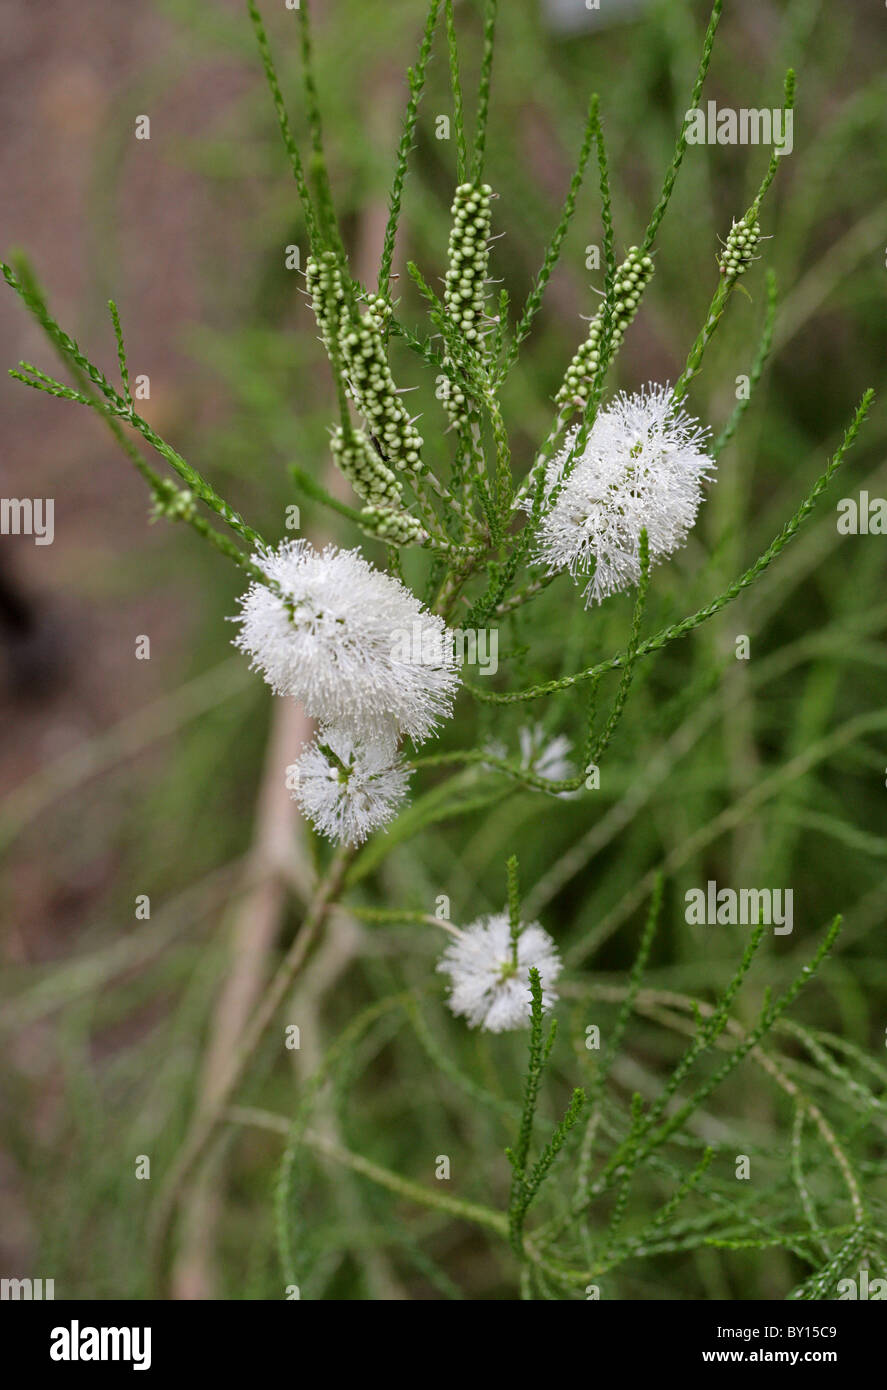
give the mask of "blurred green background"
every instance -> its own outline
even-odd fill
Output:
[[[746,276],[690,393],[690,409],[718,432],[755,353],[765,309],[764,267],[776,270],[780,300],[772,358],[685,551],[654,575],[649,631],[700,607],[763,551],[823,469],[865,387],[879,391],[863,437],[805,531],[757,586],[710,624],[643,666],[596,793],[559,801],[472,773],[490,805],[468,818],[434,824],[367,869],[353,900],[430,911],[445,893],[458,923],[503,905],[507,854],[518,852],[531,908],[564,949],[573,982],[625,983],[655,869],[667,871],[666,904],[648,984],[709,1000],[730,976],[745,943],[744,929],[686,926],[684,891],[703,883],[794,888],[794,933],[768,940],[738,1017],[752,1022],[766,989],[786,986],[837,911],[847,919],[838,950],[801,1006],[804,1017],[882,1060],[887,1019],[884,729],[855,736],[851,722],[884,706],[885,537],[837,535],[839,497],[884,494],[887,187],[884,11],[800,1],[728,4],[704,95],[727,107],[776,107],[787,65],[799,74],[793,144],[763,210],[764,260]],[[229,648],[239,575],[184,528],[150,525],[143,485],[89,414],[1,379],[4,494],[55,497],[56,539],[51,548],[2,537],[2,578],[26,620],[4,619],[0,834],[3,850],[3,1274],[55,1277],[57,1297],[142,1298],[151,1292],[143,1243],[148,1207],[188,1124],[229,971],[231,934],[260,916],[272,958],[296,931],[307,844],[275,771],[295,754],[266,687]],[[58,318],[104,367],[114,362],[106,299],[120,303],[132,371],[151,376],[146,416],[269,539],[283,537],[287,504],[299,503],[305,533],[357,542],[345,522],[316,513],[290,482],[291,463],[323,475],[334,406],[330,377],[287,245],[308,246],[243,5],[165,0],[135,7],[83,0],[73,33],[57,0],[34,7],[6,0],[2,249],[27,251]],[[270,1042],[246,1100],[291,1116],[305,1072],[370,1002],[415,988],[423,1022],[384,1012],[349,1051],[322,1116],[345,1146],[430,1185],[436,1154],[451,1155],[455,1196],[502,1205],[510,1125],[438,1071],[447,1062],[509,1101],[518,1097],[525,1039],[476,1037],[447,1015],[434,965],[442,943],[430,929],[360,927],[338,916],[285,1014],[303,1033],[297,1054]],[[579,147],[589,92],[599,91],[611,169],[617,253],[640,240],[673,150],[698,60],[708,7],[654,2],[599,17],[575,2],[578,29],[563,30],[536,0],[514,0],[500,14],[486,176],[496,191],[493,270],[521,305],[556,221]],[[294,1225],[303,1298],[515,1298],[514,1267],[504,1247],[303,1152],[296,1166]],[[358,276],[373,279],[405,93],[424,18],[417,0],[328,0],[314,4],[317,74],[338,209]],[[767,161],[762,148],[690,147],[657,243],[656,272],[610,386],[676,379],[716,286],[718,240],[747,208]],[[234,1131],[182,1223],[173,1291],[236,1298],[283,1297],[272,1210],[280,1137]],[[585,269],[586,246],[603,241],[595,179],[590,176],[537,325],[503,397],[516,465],[525,469],[551,423],[551,402],[604,278]],[[434,123],[451,109],[441,32],[421,109],[398,247],[403,318],[422,321],[403,264],[415,258],[430,281],[443,274],[456,154]],[[626,596],[588,614],[565,580],[499,636],[511,686],[581,668],[623,647],[632,609]],[[605,1298],[780,1298],[804,1272],[793,1257],[697,1250],[619,1271]],[[763,1073],[747,1066],[703,1116],[703,1136],[785,1171],[792,1109]],[[443,746],[497,739],[513,750],[527,724],[582,741],[582,700],[568,691],[551,704],[480,709],[463,696]],[[636,1027],[614,1085],[653,1096],[682,1039],[652,1018]],[[551,1115],[587,1064],[583,1029],[611,1016],[576,988],[554,1060]],[[449,447],[432,381],[394,347],[395,373],[422,413],[428,456],[443,469]],[[305,141],[292,14],[264,5],[295,129]],[[49,362],[37,332],[9,293],[0,302],[3,361]],[[877,1106],[870,1135],[832,1083],[876,1205],[886,1200]],[[480,53],[478,8],[456,5],[469,118]],[[828,1083],[789,1037],[783,1045],[812,1088]],[[151,115],[151,141],[133,138],[137,115]],[[152,1181],[135,1180],[138,1154],[152,1157]],[[736,635],[750,636],[751,660],[734,660]],[[138,635],[151,636],[150,662],[133,657]],[[151,920],[136,920],[138,894],[150,895]],[[732,1190],[732,1156],[715,1181]]]

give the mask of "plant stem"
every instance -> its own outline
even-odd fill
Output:
[[[244,1032],[241,1044],[231,1059],[227,1074],[220,1077],[214,1099],[204,1112],[195,1116],[190,1133],[164,1186],[152,1219],[150,1237],[150,1259],[155,1285],[162,1281],[162,1263],[183,1185],[213,1139],[227,1107],[302,965],[327,915],[341,891],[345,874],[354,854],[353,848],[343,847],[337,851],[325,875],[317,887],[297,936],[277,970]]]

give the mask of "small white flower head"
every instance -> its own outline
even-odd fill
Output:
[[[647,531],[651,564],[662,560],[683,545],[697,515],[702,496],[702,484],[711,478],[716,464],[705,451],[709,431],[677,405],[668,387],[652,385],[635,395],[621,393],[596,418],[585,447],[540,526],[537,542],[537,558],[548,566],[549,574],[566,568],[574,577],[593,571],[585,592],[588,605],[635,586],[640,580],[640,539],[643,528]],[[578,431],[573,430],[546,471],[545,494],[548,499],[562,478]]]
[[[542,723],[521,726],[518,732],[520,766],[549,781],[562,781],[575,777],[577,771],[568,756],[572,749],[571,741],[563,734],[549,739]],[[491,740],[485,744],[485,751],[493,760],[508,761],[509,753],[506,744],[500,740]],[[580,793],[567,791],[549,793],[559,799],[575,799]]]
[[[537,723],[533,725],[523,726],[519,731],[519,740],[522,766],[551,781],[563,781],[575,776],[575,769],[568,757],[572,749],[571,741],[564,735],[558,735],[548,740],[543,724]]]
[[[406,795],[410,773],[398,759],[395,745],[391,739],[359,741],[343,729],[325,728],[302,753],[296,765],[298,780],[293,795],[304,814],[318,832],[337,843],[359,845],[375,830],[393,819]]]
[[[527,1026],[531,1018],[532,999],[529,982],[529,970],[535,966],[541,976],[543,1008],[550,1009],[557,1000],[553,986],[563,967],[554,941],[538,923],[522,925],[517,944],[517,963],[514,962],[508,912],[483,917],[463,930],[451,942],[437,966],[438,971],[448,975],[451,981],[449,1007],[455,1015],[465,1017],[472,1028],[477,1026],[496,1033]]]
[[[376,739],[407,733],[416,743],[428,737],[441,718],[449,717],[459,680],[452,637],[440,617],[429,612],[401,582],[371,566],[358,550],[340,550],[330,545],[319,553],[306,540],[294,540],[254,557],[277,589],[255,581],[241,598],[240,632],[234,644],[247,653],[276,693],[301,700],[308,714],[329,726],[349,728],[355,736]],[[414,640],[404,643],[405,632]]]

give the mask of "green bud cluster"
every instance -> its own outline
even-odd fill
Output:
[[[342,426],[336,426],[331,435],[330,445],[334,460],[359,497],[369,503],[400,505],[402,486],[394,473],[387,466],[363,431],[356,428],[347,439]]]
[[[476,342],[485,316],[486,283],[489,255],[488,240],[491,226],[492,206],[492,190],[490,186],[466,183],[457,187],[451,209],[453,219],[448,248],[448,268],[445,279],[444,303],[448,314],[469,342]]]
[[[152,521],[161,517],[189,521],[193,519],[197,512],[196,496],[188,489],[181,489],[169,482],[165,488],[163,496],[155,496],[151,517]]]
[[[352,395],[372,434],[378,440],[384,456],[392,463],[416,474],[424,472],[420,451],[424,442],[412,422],[397,390],[388,365],[383,334],[385,319],[391,311],[389,306],[377,296],[369,298],[367,309],[357,322],[352,322],[341,335],[342,352]]]
[[[307,261],[305,271],[306,286],[312,302],[312,306],[324,345],[328,353],[332,357],[338,338],[338,327],[345,308],[346,299],[340,271],[333,252],[325,252],[319,258],[311,257]]]
[[[724,245],[724,250],[719,262],[720,273],[730,282],[745,272],[755,256],[761,234],[759,225],[756,220],[750,225],[742,220],[733,224]]]
[[[337,348],[345,373],[348,393],[365,420],[385,459],[395,466],[416,474],[425,472],[420,452],[424,441],[412,422],[396,388],[387,360],[384,331],[392,307],[382,296],[368,295],[365,299],[363,312],[355,315],[348,304],[340,272],[332,253],[327,252],[318,260],[312,257],[306,265],[306,281],[323,341],[332,358]]]
[[[486,312],[486,284],[489,256],[488,242],[492,215],[492,188],[487,184],[464,183],[457,187],[451,209],[453,221],[448,246],[448,268],[445,279],[444,302],[447,315],[469,343],[476,344],[481,335]],[[443,401],[446,412],[453,424],[462,427],[467,423],[470,403],[463,390],[450,378],[448,392]]]
[[[631,247],[615,274],[611,323],[611,349],[614,353],[621,344],[626,330],[636,313],[644,290],[652,277],[654,266],[650,255],[643,255],[638,247]],[[587,339],[578,349],[567,370],[564,381],[555,398],[556,404],[562,408],[572,404],[581,409],[587,404],[588,391],[598,368],[603,327],[603,308],[590,321]]]
[[[439,381],[437,393],[438,397],[442,402],[447,413],[454,421],[466,419],[469,399],[460,384],[453,377],[441,377]],[[451,365],[448,358],[443,365]]]
[[[462,388],[453,377],[446,377],[447,391],[442,397],[444,409],[452,424],[459,428],[464,428],[468,425],[471,401]],[[444,358],[444,366],[452,369],[451,359]]]
[[[371,504],[361,509],[361,516],[366,527],[380,538],[394,544],[422,543],[427,537],[427,533],[415,517],[404,511],[387,506]]]

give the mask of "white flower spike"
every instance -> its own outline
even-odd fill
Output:
[[[527,1026],[531,1018],[530,968],[535,967],[541,976],[543,1008],[550,1009],[558,997],[553,987],[563,967],[555,943],[538,923],[522,925],[517,944],[517,965],[513,959],[509,916],[506,912],[481,918],[458,933],[448,947],[437,966],[438,971],[448,975],[451,981],[449,1006],[455,1015],[465,1017],[470,1026],[497,1033]]]
[[[340,550],[330,545],[319,553],[305,540],[296,540],[258,555],[255,560],[277,587],[277,591],[255,581],[241,598],[240,632],[234,644],[247,653],[276,693],[300,699],[309,715],[332,727],[347,728],[354,736],[378,740],[408,734],[417,743],[428,737],[441,719],[449,717],[459,680],[452,637],[441,618],[429,612],[401,582],[371,566],[358,550]],[[417,635],[412,647],[402,641],[404,632]]]
[[[538,531],[537,558],[548,566],[549,574],[566,568],[574,577],[593,571],[585,592],[587,606],[635,586],[640,578],[640,535],[647,530],[651,564],[662,560],[682,546],[698,515],[703,483],[711,479],[716,464],[704,450],[709,431],[677,405],[668,387],[652,385],[635,395],[620,394],[597,417],[582,452]],[[578,431],[572,430],[563,449],[548,465],[545,487],[548,498],[562,478]]]
[[[407,793],[409,772],[399,761],[394,743],[386,740],[358,742],[346,730],[327,728],[302,753],[296,766],[298,781],[293,795],[303,812],[318,832],[335,842],[354,846],[363,843],[370,833],[389,822],[396,814]]]

